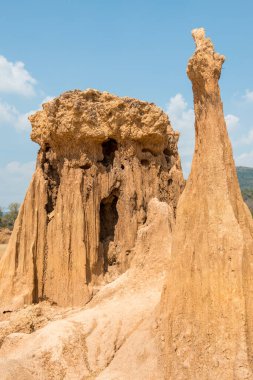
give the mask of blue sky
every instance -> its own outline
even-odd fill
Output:
[[[26,115],[38,109],[44,100],[58,95],[64,91],[77,88],[81,89],[94,88],[104,91],[109,91],[120,96],[128,96],[154,102],[168,112],[174,128],[181,132],[179,147],[185,175],[189,174],[193,144],[193,119],[191,85],[186,75],[187,62],[194,50],[194,45],[191,35],[191,29],[203,26],[215,44],[216,50],[226,56],[220,86],[229,133],[233,144],[235,160],[238,165],[253,166],[253,49],[252,45],[253,35],[253,1],[216,1],[115,0],[46,0],[42,2],[29,0],[17,1],[10,0],[0,3],[0,186],[0,205],[5,207],[12,201],[22,201],[34,168],[38,146],[29,140],[30,128]]]

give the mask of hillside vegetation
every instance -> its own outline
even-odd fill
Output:
[[[242,166],[238,167],[237,168],[237,173],[242,193],[244,200],[247,204],[253,214],[253,168],[245,167],[240,167]]]
[[[7,212],[3,212],[2,208],[0,206],[0,228],[6,228],[10,230],[12,230],[19,210],[20,205],[17,203],[12,203],[8,206],[8,210]]]

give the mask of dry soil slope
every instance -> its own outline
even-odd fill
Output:
[[[102,380],[125,379],[164,379],[160,359],[160,347],[159,319],[155,320],[155,312],[160,299],[164,278],[164,270],[170,258],[171,234],[173,222],[173,213],[168,204],[153,198],[149,203],[147,220],[144,226],[139,229],[135,249],[136,254],[129,270],[112,283],[102,286],[91,302],[84,308],[71,310],[49,306],[44,303],[22,309],[16,312],[4,314],[0,323],[0,368],[1,380],[16,378],[20,380],[39,379],[98,379]]]

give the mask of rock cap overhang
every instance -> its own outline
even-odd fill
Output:
[[[92,89],[87,89],[86,91],[76,90],[66,92],[54,99],[48,102],[43,104],[43,110],[37,112],[29,117],[32,125],[32,131],[31,136],[32,140],[42,146],[48,144],[55,148],[68,144],[73,145],[77,145],[85,143],[100,143],[109,138],[115,139],[119,142],[130,140],[139,142],[150,147],[155,151],[162,151],[167,143],[169,134],[178,135],[172,129],[168,116],[163,110],[154,104],[127,97],[119,97],[106,92],[102,92]]]

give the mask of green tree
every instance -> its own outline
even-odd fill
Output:
[[[6,227],[10,229],[13,229],[14,224],[17,217],[20,205],[17,203],[12,203],[8,206],[8,210],[10,210],[5,214],[3,214],[1,220],[2,220],[1,225],[2,227]]]
[[[11,203],[8,208],[9,212],[8,211],[9,216],[9,220],[11,224],[12,228],[13,227],[19,211],[20,204],[18,203]]]

